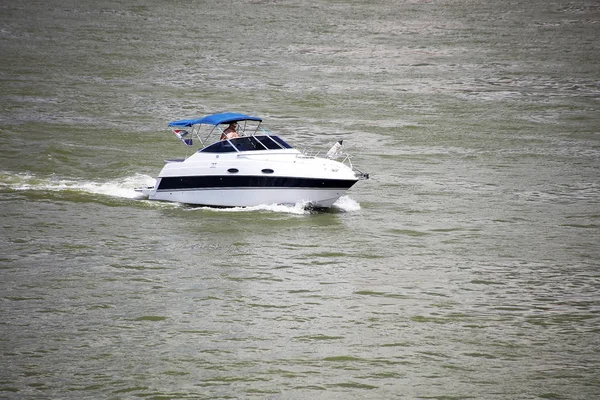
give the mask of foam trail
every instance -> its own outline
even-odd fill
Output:
[[[137,188],[135,187],[152,185],[155,181],[152,177],[140,174],[105,182],[81,181],[51,177],[49,178],[39,178],[30,174],[20,174],[0,173],[0,185],[16,191],[78,191],[91,194],[98,194],[116,197],[134,199],[144,197],[133,189]]]
[[[90,182],[82,184],[80,190],[95,194],[99,194],[116,197],[135,199],[139,198],[140,199],[146,197],[140,193],[139,193],[134,190],[136,187],[153,185],[155,181],[154,178],[145,175],[137,174],[136,175],[119,179],[115,181],[103,182],[105,183]]]

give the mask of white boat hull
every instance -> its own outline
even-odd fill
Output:
[[[329,158],[308,156],[293,148],[277,136],[269,135],[265,132],[258,135],[252,135],[217,141],[204,147],[185,159],[167,160],[156,180],[155,186],[137,189],[141,193],[147,195],[149,200],[155,200],[216,207],[247,207],[276,204],[305,204],[310,207],[329,208],[357,182],[360,178],[349,165],[330,159],[338,156],[341,148],[341,140],[330,151]],[[216,124],[241,119],[257,121],[261,119],[235,114],[217,114],[198,120],[184,120],[171,123],[172,126],[191,126],[198,123]],[[184,138],[180,130],[174,131],[179,138]]]
[[[218,207],[248,207],[273,204],[306,204],[312,207],[327,208],[331,207],[346,191],[342,189],[296,188],[230,188],[218,189],[163,191],[159,191],[149,195],[150,200],[177,202],[188,204]]]

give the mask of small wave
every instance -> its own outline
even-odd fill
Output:
[[[344,212],[353,212],[357,211],[361,209],[361,207],[359,203],[348,196],[342,196],[334,203],[333,208]]]
[[[144,197],[133,189],[137,188],[135,187],[152,185],[155,179],[147,175],[137,174],[131,176],[103,182],[85,181],[80,181],[69,179],[63,179],[55,177],[41,178],[28,173],[20,174],[0,173],[0,187],[4,187],[16,191],[79,191],[84,193],[105,195],[108,196],[133,199],[140,199]]]

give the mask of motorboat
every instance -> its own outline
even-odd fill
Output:
[[[353,167],[349,155],[342,151],[342,140],[336,142],[324,156],[307,154],[294,148],[279,136],[272,134],[262,127],[262,118],[233,112],[212,114],[198,119],[179,120],[168,123],[174,135],[187,146],[193,146],[194,141],[200,141],[199,149],[185,159],[167,159],[153,186],[135,189],[151,200],[156,200],[215,207],[244,207],[273,204],[304,204],[309,207],[320,208],[329,208],[360,179],[367,179],[368,175]]]

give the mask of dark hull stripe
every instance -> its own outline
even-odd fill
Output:
[[[157,189],[158,191],[181,190],[203,189],[214,188],[255,188],[259,187],[268,188],[331,188],[348,189],[358,181],[356,180],[320,179],[288,177],[258,176],[191,176],[187,177],[168,177],[162,178]]]

